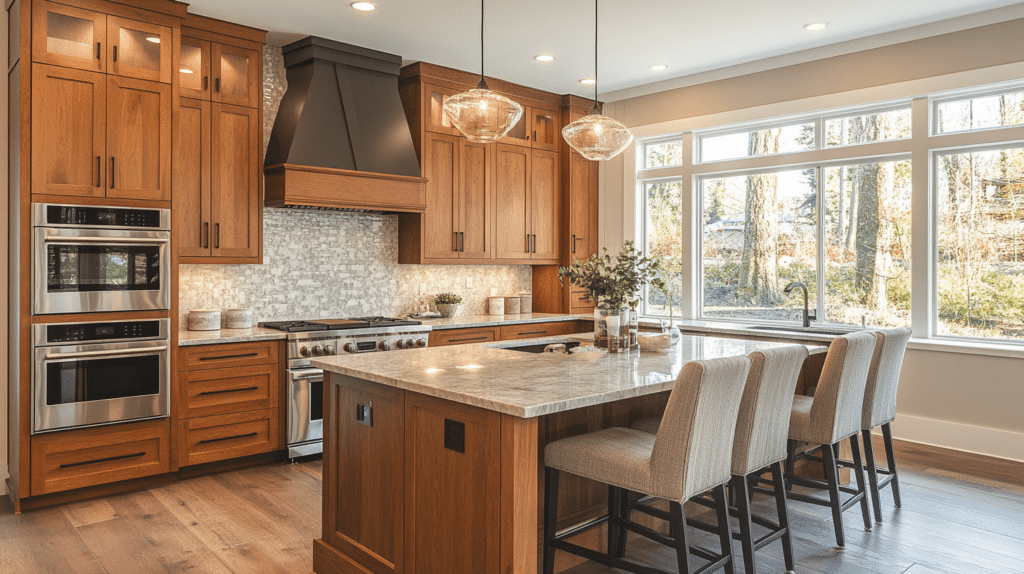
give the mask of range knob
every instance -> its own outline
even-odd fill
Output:
[[[333,355],[335,354],[335,350],[333,346],[331,345],[325,345],[323,348],[324,355]]]
[[[407,345],[405,340],[403,340],[399,339],[396,343],[396,345],[398,349],[402,349],[406,348]]]
[[[391,348],[390,344],[388,341],[384,340],[379,342],[378,347],[380,351],[389,351]]]
[[[343,347],[343,350],[348,353],[353,353],[357,352],[356,344],[352,343],[345,343]]]
[[[426,347],[427,345],[427,340],[422,338],[418,339],[415,341],[417,347]]]
[[[414,348],[416,345],[416,341],[413,339],[408,339],[405,343],[406,348]]]
[[[313,355],[315,356],[319,356],[323,355],[323,347],[320,345],[315,345],[312,350]]]
[[[299,354],[304,357],[308,357],[312,355],[311,354],[310,349],[304,346],[299,349]]]

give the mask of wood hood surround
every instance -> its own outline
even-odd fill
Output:
[[[272,130],[265,161],[266,189],[265,205],[269,207],[297,207],[390,212],[421,213],[425,208],[426,179],[422,177],[412,137],[399,95],[397,82],[402,59],[398,56],[311,36],[283,47],[288,85]]]

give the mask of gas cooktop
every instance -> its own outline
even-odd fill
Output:
[[[257,326],[289,332],[332,331],[336,330],[373,328],[421,325],[419,321],[378,316],[371,317],[361,317],[345,319],[322,319],[305,321],[260,322]]]

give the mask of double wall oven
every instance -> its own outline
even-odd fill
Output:
[[[81,205],[33,204],[33,235],[32,307],[34,316],[170,310],[170,209],[158,209]],[[83,316],[72,322],[45,322],[42,318],[33,324],[32,433],[38,433],[169,416],[170,391],[170,318],[139,319],[127,313],[121,318]]]

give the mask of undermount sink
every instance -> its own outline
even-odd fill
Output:
[[[543,353],[545,348],[551,345],[553,343],[544,343],[542,344],[536,344],[519,346],[505,347],[505,349],[523,352],[536,353]],[[580,342],[576,341],[564,341],[557,344],[565,345],[566,351],[568,351],[580,345]]]
[[[809,334],[828,335],[843,335],[848,334],[848,331],[830,330],[826,329],[794,327],[772,326],[751,326],[750,329],[755,330],[776,331],[780,332]]]

